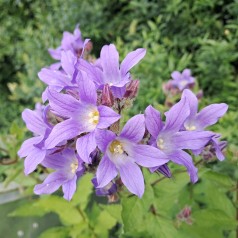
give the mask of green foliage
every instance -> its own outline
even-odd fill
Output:
[[[40,101],[40,96],[45,86],[37,77],[39,69],[54,62],[47,53],[47,48],[58,47],[63,31],[72,31],[79,22],[84,37],[90,37],[94,45],[93,53],[98,57],[101,45],[112,42],[116,44],[122,58],[130,51],[138,47],[146,47],[147,54],[143,61],[133,69],[133,75],[141,81],[139,96],[132,110],[128,111],[125,116],[143,111],[148,104],[164,110],[163,104],[165,97],[162,91],[162,83],[168,80],[172,71],[190,68],[204,92],[205,97],[201,103],[202,106],[216,102],[225,102],[229,104],[229,113],[213,129],[221,133],[228,142],[225,161],[221,163],[213,162],[200,165],[200,181],[194,185],[190,184],[188,175],[175,166],[171,168],[174,175],[173,179],[164,179],[155,174],[151,174],[144,170],[146,189],[142,199],[122,193],[118,204],[109,204],[103,199],[96,198],[93,192],[90,175],[85,176],[79,181],[77,191],[71,202],[67,202],[57,195],[45,196],[35,199],[13,211],[10,215],[23,217],[44,215],[51,212],[57,214],[61,222],[61,226],[52,228],[42,233],[40,237],[106,237],[207,238],[235,238],[237,225],[235,215],[237,204],[235,193],[238,176],[237,162],[238,144],[237,106],[238,86],[237,68],[238,62],[238,2],[234,0],[187,0],[166,0],[154,1],[138,0],[96,1],[90,0],[12,1],[0,0],[0,6],[2,10],[0,14],[1,25],[0,54],[0,109],[1,113],[0,122],[0,181],[7,185],[13,181],[21,185],[25,196],[31,197],[33,186],[39,182],[39,174],[43,172],[41,168],[27,178],[23,173],[23,163],[18,161],[17,152],[21,143],[27,134],[20,117],[21,111],[26,107],[33,108],[35,103]],[[191,207],[192,225],[178,219],[177,215],[186,206]]]

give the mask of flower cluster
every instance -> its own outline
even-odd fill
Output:
[[[219,141],[219,135],[213,132],[205,130],[206,127],[214,124],[226,113],[228,106],[223,103],[210,105],[198,112],[198,101],[196,97],[189,89],[185,89],[182,94],[181,100],[171,107],[165,114],[166,120],[162,121],[163,116],[152,106],[147,107],[144,114],[135,115],[121,128],[121,114],[123,109],[131,105],[137,94],[139,84],[139,80],[133,80],[130,71],[146,55],[146,50],[142,48],[130,52],[120,64],[118,52],[113,44],[102,46],[99,59],[91,61],[85,59],[84,52],[89,49],[89,40],[83,41],[78,26],[72,34],[65,31],[61,45],[55,50],[49,51],[53,58],[61,61],[56,65],[44,68],[39,73],[39,78],[48,86],[41,97],[46,105],[37,105],[35,110],[25,109],[22,114],[23,119],[28,129],[35,135],[23,143],[18,153],[21,158],[25,158],[24,162],[26,175],[32,172],[40,165],[54,171],[42,183],[35,186],[34,190],[35,194],[49,194],[54,192],[62,186],[65,199],[70,200],[76,190],[76,182],[86,173],[92,172],[95,176],[92,181],[98,196],[114,195],[122,184],[133,194],[142,197],[144,190],[144,180],[141,167],[147,168],[152,172],[159,172],[168,177],[172,176],[167,164],[171,161],[177,164],[185,166],[193,183],[198,180],[197,173],[191,154],[197,155],[203,153],[205,148],[209,145],[213,147],[215,153],[220,160],[224,159],[222,152],[225,143]],[[186,87],[177,72],[173,79],[182,87]],[[189,78],[191,74],[187,70],[182,73]]]

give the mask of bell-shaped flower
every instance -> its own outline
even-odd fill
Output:
[[[184,125],[185,129],[189,131],[201,131],[205,129],[207,127],[214,124],[226,113],[228,109],[228,105],[224,103],[214,104],[212,104],[204,108],[199,112],[198,111],[198,100],[195,94],[191,91],[187,89],[183,91],[182,98],[186,98],[187,102],[188,100],[190,112],[188,118],[185,120]]]
[[[92,65],[84,60],[80,59],[78,64],[78,68],[83,71],[87,72],[93,78],[98,88],[103,88],[104,85],[108,84],[111,88],[114,97],[118,98],[122,98],[125,93],[126,89],[126,84],[130,82],[131,79],[129,71],[145,56],[146,50],[142,48],[136,50],[129,53],[119,65],[119,55],[117,50],[114,44],[113,44],[103,46],[101,50],[99,62],[97,66]]]
[[[73,195],[76,190],[76,185],[77,179],[81,177],[84,173],[85,169],[83,165],[83,162],[75,152],[74,150],[70,149],[66,149],[59,153],[52,154],[47,156],[42,163],[42,165],[48,168],[55,170],[56,171],[52,173],[46,178],[42,184],[36,185],[34,189],[34,193],[39,195],[42,194],[50,194],[58,190],[61,185],[62,187],[65,200],[71,200]]]
[[[173,80],[170,81],[172,86],[173,86],[177,88],[181,91],[182,91],[186,88],[191,88],[195,83],[195,78],[191,76],[191,70],[189,69],[184,69],[182,73],[178,72],[179,71],[174,71],[171,75],[171,76]]]
[[[194,184],[198,179],[197,174],[197,169],[194,165],[191,156],[182,149],[194,149],[192,150],[203,148],[208,142],[211,138],[213,134],[210,132],[206,132],[180,131],[185,121],[190,113],[188,102],[183,98],[169,110],[166,114],[166,121],[164,125],[159,112],[151,106],[147,106],[145,113],[145,118],[146,126],[148,130],[151,135],[151,144],[167,155],[170,160],[180,165],[184,165],[187,169],[191,180]]]
[[[49,105],[55,113],[65,119],[65,120],[55,125],[52,131],[47,139],[45,143],[46,148],[49,149],[53,148],[62,142],[79,137],[76,143],[76,147],[81,159],[87,163],[91,163],[90,153],[94,151],[96,147],[95,134],[98,129],[104,129],[109,127],[115,122],[120,119],[120,115],[115,112],[110,108],[102,105],[97,106],[97,94],[96,89],[94,83],[86,78],[85,74],[82,74],[85,76],[80,79],[78,87],[79,87],[79,100],[69,95],[65,94],[59,93],[53,90],[48,90]]]
[[[37,105],[36,110],[25,109],[22,113],[22,117],[28,129],[29,130],[34,133],[34,137],[31,138],[24,141],[19,151],[18,152],[19,157],[23,158],[26,157],[24,161],[24,165],[25,169],[24,171],[26,175],[32,172],[36,169],[37,165],[41,163],[45,157],[47,153],[47,151],[44,147],[44,143],[52,128],[50,124],[46,122],[45,117],[46,117],[45,113],[47,108],[43,107],[42,105],[39,109],[39,105]]]
[[[98,130],[96,136],[96,140],[99,148],[104,154],[101,160],[96,173],[98,188],[102,188],[109,184],[117,175],[119,172],[123,184],[127,187],[130,192],[135,194],[139,197],[142,197],[144,190],[144,180],[143,175],[139,166],[148,167],[160,166],[168,162],[166,155],[156,148],[148,145],[140,144],[145,132],[145,127],[144,116],[141,114],[133,117],[128,121],[118,136],[114,133],[108,130]]]
[[[79,25],[77,25],[74,30],[73,34],[69,32],[65,31],[63,34],[63,39],[62,37],[61,45],[55,49],[49,49],[48,51],[50,55],[51,55],[53,59],[60,60],[61,58],[61,52],[64,51],[71,51],[76,57],[80,57],[82,54],[85,43],[82,37],[81,32],[79,28]]]

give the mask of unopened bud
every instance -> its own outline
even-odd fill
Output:
[[[131,99],[136,97],[138,92],[139,86],[139,80],[131,80],[131,81],[128,86],[127,85],[126,91],[124,95],[125,98],[131,98]]]
[[[166,165],[168,164],[165,164],[161,166],[156,170],[165,176],[166,177],[171,178],[172,175],[170,170],[168,166]]]
[[[109,107],[113,106],[114,102],[114,98],[109,85],[107,83],[106,86],[105,84],[102,92],[102,96],[101,101],[103,106],[104,105]]]

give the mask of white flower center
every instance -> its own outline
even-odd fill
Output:
[[[89,120],[88,120],[90,124],[97,125],[99,121],[99,112],[96,110],[93,111],[88,114]]]
[[[162,150],[165,148],[164,141],[164,140],[160,138],[159,140],[158,138],[157,144],[158,148]]]
[[[71,171],[74,175],[75,174],[78,168],[78,162],[74,162],[70,164]]]
[[[193,131],[197,129],[196,126],[192,125],[188,125],[190,126],[185,126],[186,130],[191,131]]]
[[[125,152],[121,143],[122,142],[120,142],[116,140],[114,140],[111,144],[109,148],[110,152],[114,154],[123,154]]]

